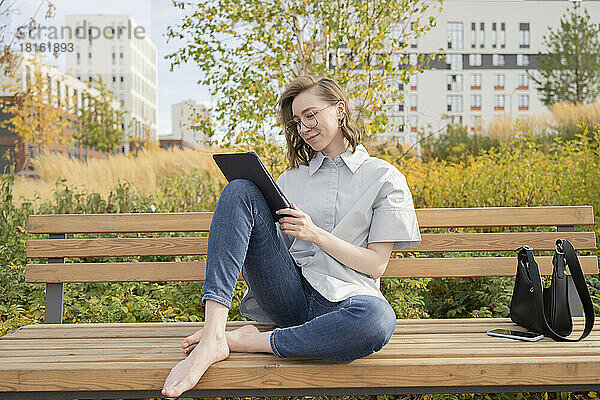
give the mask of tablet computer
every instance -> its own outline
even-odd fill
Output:
[[[213,158],[225,177],[230,182],[236,179],[246,179],[251,181],[256,184],[264,196],[270,208],[274,220],[277,221],[286,215],[275,214],[276,211],[283,208],[291,208],[291,204],[277,184],[256,153],[252,151],[253,152],[213,154]]]

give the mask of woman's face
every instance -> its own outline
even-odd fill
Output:
[[[345,139],[339,125],[339,120],[343,114],[345,107],[344,102],[340,101],[336,103],[328,103],[316,94],[315,88],[301,93],[295,97],[292,103],[292,112],[294,120],[302,119],[303,122],[310,126],[314,123],[314,118],[316,118],[317,125],[311,128],[309,128],[302,123],[298,125],[298,131],[302,139],[312,147],[316,151],[322,150],[323,154],[332,158],[346,151]],[[311,117],[311,113],[316,113],[315,117]]]

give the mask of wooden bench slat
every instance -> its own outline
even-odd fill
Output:
[[[104,340],[99,344],[89,339],[55,339],[49,342],[45,345],[33,339],[9,342],[0,346],[3,354],[13,351],[23,354],[30,351],[71,351],[76,348],[84,347],[91,350],[96,349],[113,349],[123,351],[135,350],[138,349],[143,350],[149,347],[159,347],[173,349],[173,344],[164,344],[164,338],[147,338],[147,343],[140,343],[138,338],[114,338]],[[386,346],[399,343],[408,344],[415,346],[426,345],[448,347],[448,346],[459,347],[471,346],[476,343],[478,347],[489,345],[489,340],[482,336],[478,337],[471,337],[468,344],[464,344],[464,339],[455,335],[446,334],[442,334],[424,338],[422,334],[408,335],[403,334],[402,336],[394,335]],[[595,342],[593,343],[584,345],[584,347],[600,345],[600,337],[597,335],[591,335],[585,338],[584,343]],[[564,344],[553,343],[546,346],[560,348],[564,348]],[[522,344],[515,342],[510,346],[523,346],[528,343]],[[580,330],[573,333],[575,338],[579,337]],[[507,342],[502,342],[505,347]],[[505,325],[498,325],[499,328]],[[179,342],[175,344],[179,346]]]
[[[77,214],[43,215],[30,215],[28,219],[28,232],[37,234],[48,233],[94,233],[165,232],[209,232],[213,212],[186,212],[184,213],[133,213],[111,214]]]
[[[168,328],[197,329],[202,326],[203,322],[193,322],[181,321],[179,322],[144,322],[134,323],[126,322],[104,323],[100,322],[96,323],[82,323],[72,324],[68,323],[60,324],[32,324],[24,326],[12,332],[0,337],[0,340],[10,339],[14,335],[19,335],[26,331],[37,329],[47,331],[67,329],[73,331],[73,330],[93,328],[96,329],[114,329],[119,330],[123,329],[149,327],[150,326],[156,329],[161,328]],[[473,325],[492,323],[507,323],[511,321],[510,318],[456,318],[428,319],[425,318],[421,319],[397,319],[397,327],[413,325],[444,325],[448,324]],[[254,321],[227,321],[226,329],[234,329],[246,324],[254,324],[258,329],[264,331],[270,326],[261,324]],[[581,317],[573,317],[573,324],[585,324],[585,318]],[[157,329],[157,335],[163,335]]]
[[[27,242],[27,256],[31,258],[38,257],[47,257],[60,258],[64,257],[143,256],[206,255],[209,239],[205,237],[163,237],[161,238],[106,238],[84,239],[32,239]],[[446,252],[450,249],[457,251],[511,251],[524,244],[528,244],[536,250],[552,250],[557,238],[569,239],[577,250],[596,249],[595,232],[521,232],[509,233],[466,233],[422,234],[422,244],[395,252]]]
[[[97,264],[93,263],[72,263],[28,264],[26,268],[25,281],[31,283],[103,282],[136,282],[189,281],[203,281],[205,277],[206,261],[190,261],[188,262],[131,262]],[[458,258],[391,258],[382,278],[450,277],[485,276],[514,276],[516,272],[516,257],[462,257]],[[598,260],[596,256],[579,256],[580,263],[585,274],[598,274]],[[552,256],[540,256],[536,258],[542,275],[552,275]]]
[[[509,347],[504,343],[486,346],[479,343],[475,348],[473,344],[462,348],[445,346],[441,343],[436,346],[430,346],[421,344],[419,349],[406,344],[397,345],[390,343],[384,349],[366,357],[372,359],[406,358],[417,359],[429,357],[444,358],[469,357],[482,357],[515,358],[543,356],[572,356],[575,350],[578,356],[597,356],[600,344],[593,348],[583,347],[572,349],[563,347],[555,348]],[[4,354],[0,359],[0,363],[8,365],[22,365],[26,363],[44,364],[67,363],[75,362],[80,363],[125,362],[151,362],[159,358],[163,361],[170,361],[176,363],[183,359],[181,350],[166,348],[151,348],[132,351],[124,349],[117,349],[110,351],[101,350],[92,351],[63,350],[59,352],[43,352],[43,355],[23,355],[16,352],[12,354]],[[269,361],[273,359],[273,355],[241,353],[232,352],[228,358],[230,362],[251,360],[258,361]]]
[[[102,354],[126,352],[146,352],[150,349],[160,349],[172,351],[178,354],[182,352],[178,342],[174,343],[165,343],[164,338],[157,338],[144,344],[140,343],[136,338],[130,338],[122,343],[118,340],[107,340],[100,343],[96,340],[71,339],[67,345],[63,340],[53,340],[42,348],[33,338],[18,346],[11,344],[4,346],[0,346],[2,350],[2,357],[16,357],[37,355],[41,350],[48,356],[56,355],[75,354],[80,351],[87,351]],[[444,349],[450,347],[458,349],[471,348],[477,342],[477,348],[485,348],[494,349],[500,347],[506,348],[506,341],[499,339],[496,343],[492,343],[484,336],[470,338],[467,344],[462,336],[458,337],[456,335],[444,334],[423,338],[421,334],[415,337],[414,335],[394,334],[385,348],[394,348],[401,345],[414,345],[411,347],[436,348]],[[600,346],[600,337],[594,335],[586,337],[585,343],[590,343],[573,348],[578,351],[583,348],[596,347]],[[518,351],[527,351],[532,349],[531,345],[527,343],[513,342],[510,347],[515,349],[522,348]],[[565,349],[564,344],[549,342],[544,345],[544,350],[551,349]],[[265,353],[234,353],[238,355],[242,354],[247,357],[269,355]],[[533,348],[533,350],[539,353],[539,349]]]
[[[171,232],[209,232],[213,212],[190,212],[188,213],[142,213],[67,215],[30,215],[28,221],[28,232],[33,233],[80,233]],[[465,227],[520,226],[574,226],[594,224],[593,208],[589,206],[553,206],[549,207],[523,207],[445,208],[416,209],[418,222],[421,228]]]
[[[91,337],[108,339],[137,337],[142,338],[182,336],[188,335],[203,327],[204,322],[144,322],[142,323],[91,323],[37,324],[27,325],[0,337],[0,345],[4,345],[7,341],[37,338],[58,339],[87,338]],[[408,333],[416,330],[429,329],[430,333],[442,333],[446,331],[453,333],[452,329],[457,326],[467,332],[477,332],[490,325],[500,325],[512,323],[510,318],[446,318],[442,319],[396,319],[396,330],[401,330]],[[263,325],[251,320],[249,321],[227,321],[226,330],[230,331],[249,324],[256,326],[259,330],[264,331],[272,329],[270,325]],[[575,328],[585,326],[585,318],[581,316],[576,316],[571,318]],[[594,331],[590,334],[600,334],[600,330]]]
[[[548,356],[511,358],[508,366],[506,357],[423,358],[415,359],[380,359],[367,357],[347,363],[337,363],[278,359],[274,356],[270,361],[223,361],[210,366],[194,389],[247,389],[385,387],[420,387],[426,382],[428,387],[447,387],[517,385],[560,385],[565,383],[565,376],[569,376],[569,384],[591,385],[596,384],[600,371],[600,356]],[[161,390],[165,380],[174,364],[170,362],[156,361],[152,362],[65,363],[52,365],[46,364],[16,364],[0,366],[0,391],[21,391],[112,390]]]
[[[567,226],[594,225],[593,206],[548,206],[546,207],[494,207],[472,208],[440,208],[420,209],[416,210],[420,228],[481,227],[491,227],[504,226],[508,227],[527,226]]]

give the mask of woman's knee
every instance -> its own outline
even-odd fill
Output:
[[[223,190],[220,197],[227,196],[240,196],[244,195],[248,193],[256,192],[260,192],[257,186],[251,181],[247,179],[235,179],[227,184]]]
[[[361,334],[362,341],[364,348],[363,353],[367,355],[373,352],[379,351],[391,338],[396,327],[396,316],[394,310],[387,301],[374,296],[358,296],[352,299],[352,306],[356,307],[361,323],[364,328]]]

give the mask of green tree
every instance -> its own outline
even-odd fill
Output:
[[[581,9],[579,2],[574,2],[572,7],[561,17],[560,27],[554,29],[550,28],[548,34],[543,37],[543,43],[547,50],[545,54],[539,54],[539,64],[537,73],[529,73],[530,77],[538,86],[538,92],[543,103],[547,106],[560,101],[584,103],[596,100],[599,95],[598,86],[600,86],[600,44],[597,24],[590,21],[590,16],[585,8]]]
[[[112,91],[106,87],[100,76],[87,85],[92,89],[86,92],[84,105],[79,109],[80,130],[75,135],[76,140],[86,147],[92,147],[100,151],[109,152],[113,151],[124,143],[124,134],[122,126],[124,118],[122,110],[113,108],[112,103],[114,100]]]
[[[242,2],[229,0],[201,0],[195,5],[178,1],[172,3],[187,14],[177,25],[168,27],[167,38],[184,44],[166,58],[171,61],[171,68],[189,62],[195,62],[200,71],[199,84],[209,87],[216,104],[210,111],[212,118],[200,122],[196,128],[211,138],[219,126],[225,133],[224,139],[252,145],[257,151],[261,151],[268,135],[276,130],[283,133],[277,126],[276,100],[286,85],[298,76],[310,74],[331,76],[345,87],[359,118],[365,125],[366,136],[386,130],[388,120],[380,111],[389,103],[401,98],[399,83],[408,83],[410,75],[429,67],[428,62],[434,55],[419,54],[413,61],[409,56],[411,40],[436,25],[431,11],[441,10],[441,1],[405,0],[401,1],[389,0],[370,1],[348,0],[327,1],[315,0],[286,0],[274,1],[252,0]],[[209,144],[218,144],[209,140]]]

